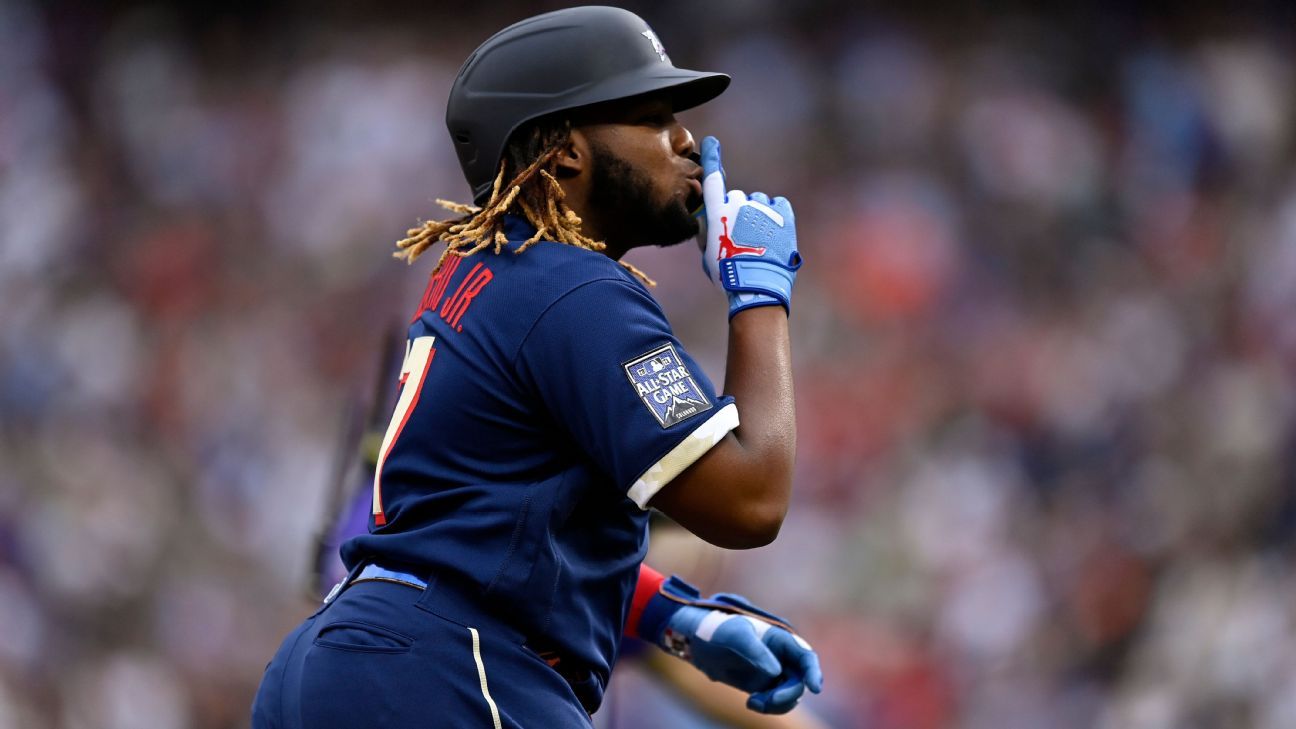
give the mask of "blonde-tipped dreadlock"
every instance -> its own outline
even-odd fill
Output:
[[[536,126],[522,141],[510,145],[493,184],[491,195],[482,208],[440,199],[435,201],[461,217],[424,223],[407,231],[407,237],[397,242],[397,251],[392,254],[410,264],[436,242],[444,242],[446,246],[433,270],[434,274],[449,256],[466,257],[493,246],[494,253],[499,254],[506,243],[503,215],[510,212],[522,215],[537,231],[513,252],[518,255],[537,242],[547,239],[593,251],[603,251],[606,247],[605,243],[591,239],[581,232],[581,219],[564,201],[565,193],[553,174],[554,159],[569,139],[571,124],[565,123],[560,126]],[[650,287],[656,283],[632,264],[619,263]],[[521,168],[508,183],[503,182],[511,169]]]

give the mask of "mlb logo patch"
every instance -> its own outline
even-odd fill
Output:
[[[692,376],[683,360],[679,356],[672,344],[668,343],[623,365],[628,378],[642,401],[650,410],[663,428],[667,428],[695,415],[710,410],[713,406]]]

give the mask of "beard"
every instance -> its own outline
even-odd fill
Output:
[[[647,175],[616,155],[609,148],[595,144],[592,148],[592,158],[590,206],[603,224],[600,229],[608,232],[608,238],[624,249],[648,245],[671,246],[696,237],[700,225],[687,206],[687,201],[673,196],[664,203],[656,201],[651,180]]]

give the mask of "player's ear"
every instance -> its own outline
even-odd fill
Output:
[[[591,159],[590,141],[587,135],[579,128],[573,128],[567,141],[555,157],[555,168],[556,176],[560,178],[569,178],[576,177],[589,168]]]

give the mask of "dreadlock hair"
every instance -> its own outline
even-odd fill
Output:
[[[460,215],[451,219],[426,221],[406,231],[406,237],[398,242],[393,256],[411,263],[437,241],[447,244],[432,272],[437,272],[449,256],[466,257],[491,247],[497,255],[508,241],[504,231],[504,215],[510,213],[524,217],[537,232],[514,250],[518,255],[540,240],[547,239],[593,251],[603,251],[606,245],[581,233],[581,218],[565,203],[565,193],[554,175],[555,158],[570,139],[571,121],[541,119],[520,130],[509,141],[489,198],[481,208],[437,198],[437,204]],[[657,284],[632,264],[621,261],[621,265],[650,287]]]

